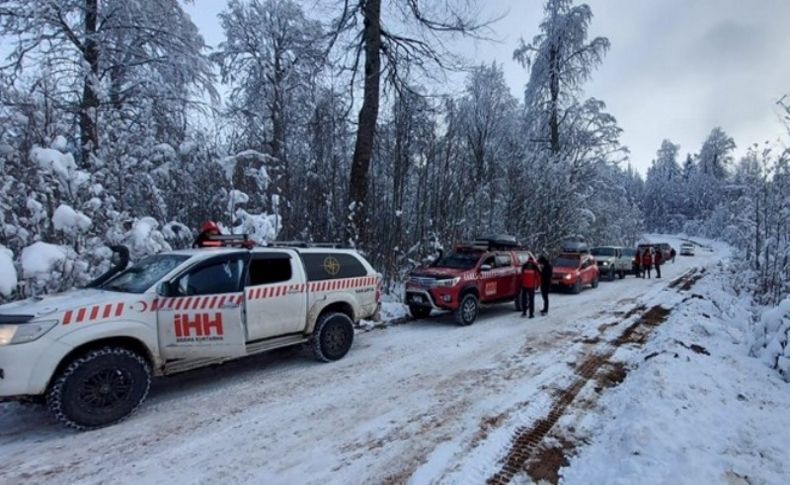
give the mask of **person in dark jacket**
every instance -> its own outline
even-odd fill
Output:
[[[543,308],[541,311],[541,315],[547,315],[549,310],[549,293],[551,285],[551,280],[553,272],[553,268],[548,259],[544,254],[539,259],[540,274],[541,278],[540,283],[541,295],[543,302]]]
[[[651,276],[651,270],[653,262],[653,259],[650,248],[645,248],[644,252],[642,255],[641,262],[643,273],[649,280]]]
[[[534,309],[535,291],[540,285],[540,271],[536,263],[533,259],[529,259],[522,267],[522,281],[520,294],[522,310],[522,317],[526,316],[528,310],[529,312],[529,318],[534,318]]]
[[[218,246],[221,244],[211,241],[211,236],[221,235],[220,229],[217,223],[213,221],[205,221],[201,227],[200,232],[193,244],[192,248],[197,248],[214,246]]]
[[[663,255],[661,249],[657,249],[654,256],[654,264],[656,272],[657,278],[661,278],[661,264],[663,264]]]
[[[672,261],[672,263],[675,263],[676,254],[676,250],[673,248],[671,248],[670,253],[670,257]]]
[[[634,273],[637,278],[643,278],[641,263],[642,254],[637,250],[632,265],[633,265]]]

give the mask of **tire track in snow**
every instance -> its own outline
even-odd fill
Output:
[[[487,480],[487,484],[508,484],[518,473],[529,472],[528,466],[540,458],[539,454],[543,449],[544,441],[557,423],[565,414],[568,409],[574,402],[579,394],[604,366],[613,364],[611,358],[620,346],[631,343],[642,345],[654,328],[664,322],[674,308],[668,309],[656,304],[645,312],[633,323],[625,328],[616,338],[588,356],[575,370],[579,378],[559,393],[555,399],[547,415],[530,426],[517,427],[499,470]],[[694,268],[669,283],[668,289],[680,288],[680,291],[688,291],[704,274],[704,268],[701,270]],[[555,467],[554,474],[562,465],[565,456],[561,456],[548,466]],[[536,480],[545,479],[545,476],[532,476]],[[644,307],[636,306],[636,310]],[[626,319],[632,314],[628,312]]]

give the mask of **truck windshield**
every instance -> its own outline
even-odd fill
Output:
[[[580,260],[573,258],[556,258],[553,265],[554,267],[569,268],[578,268]]]
[[[169,254],[167,255],[156,255],[145,258],[136,264],[120,273],[101,286],[100,289],[129,293],[142,293],[151,287],[167,274],[187,260],[190,256],[176,255]]]
[[[622,252],[623,256],[634,256],[636,252],[634,249],[633,249],[625,248],[627,249],[623,249]]]
[[[600,248],[592,248],[591,252],[593,256],[615,256],[615,249],[613,248],[608,248],[604,247],[602,248],[598,247]]]
[[[465,270],[474,268],[482,253],[483,252],[467,251],[452,251],[441,258],[434,266],[437,267],[457,269]]]

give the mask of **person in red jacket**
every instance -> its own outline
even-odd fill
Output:
[[[653,263],[653,259],[650,248],[645,248],[641,261],[643,274],[649,279],[651,276],[651,270]]]
[[[222,246],[220,242],[211,240],[212,236],[220,235],[221,233],[219,226],[215,221],[206,221],[201,226],[199,235],[198,235],[193,244],[192,248],[211,247],[217,247]]]
[[[522,273],[521,289],[519,297],[521,302],[522,310],[522,317],[526,316],[527,310],[529,311],[529,318],[534,318],[535,295],[536,289],[540,287],[541,280],[539,267],[534,260],[530,259],[522,266]]]
[[[663,263],[663,256],[662,251],[660,248],[656,250],[654,258],[654,262],[657,278],[661,278],[661,266]]]

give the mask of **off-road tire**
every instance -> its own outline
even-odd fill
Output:
[[[571,287],[571,293],[573,294],[577,294],[581,293],[582,289],[582,285],[580,280],[577,280],[575,284]]]
[[[409,311],[411,315],[414,319],[423,319],[429,317],[431,313],[431,308],[411,305],[409,307]]]
[[[90,351],[74,359],[55,376],[46,394],[46,401],[49,411],[60,423],[78,430],[94,429],[114,424],[123,420],[135,412],[145,399],[150,389],[151,377],[151,367],[146,359],[133,351],[120,347],[105,347]]]
[[[615,269],[613,267],[610,271],[609,276],[609,281],[613,281],[616,279],[617,275],[617,273]]]
[[[623,280],[626,276],[626,275],[625,271],[620,270],[618,274],[619,279]]]
[[[310,342],[310,346],[315,357],[319,360],[325,362],[330,362],[338,360],[347,354],[353,343],[354,333],[353,322],[351,318],[344,313],[338,312],[328,312],[319,317],[316,327]]]
[[[454,313],[455,322],[460,326],[467,326],[473,324],[479,313],[479,299],[472,293],[468,293],[462,297],[458,308]]]
[[[594,289],[598,287],[599,280],[597,276],[596,278],[593,279],[591,283],[591,287]]]

